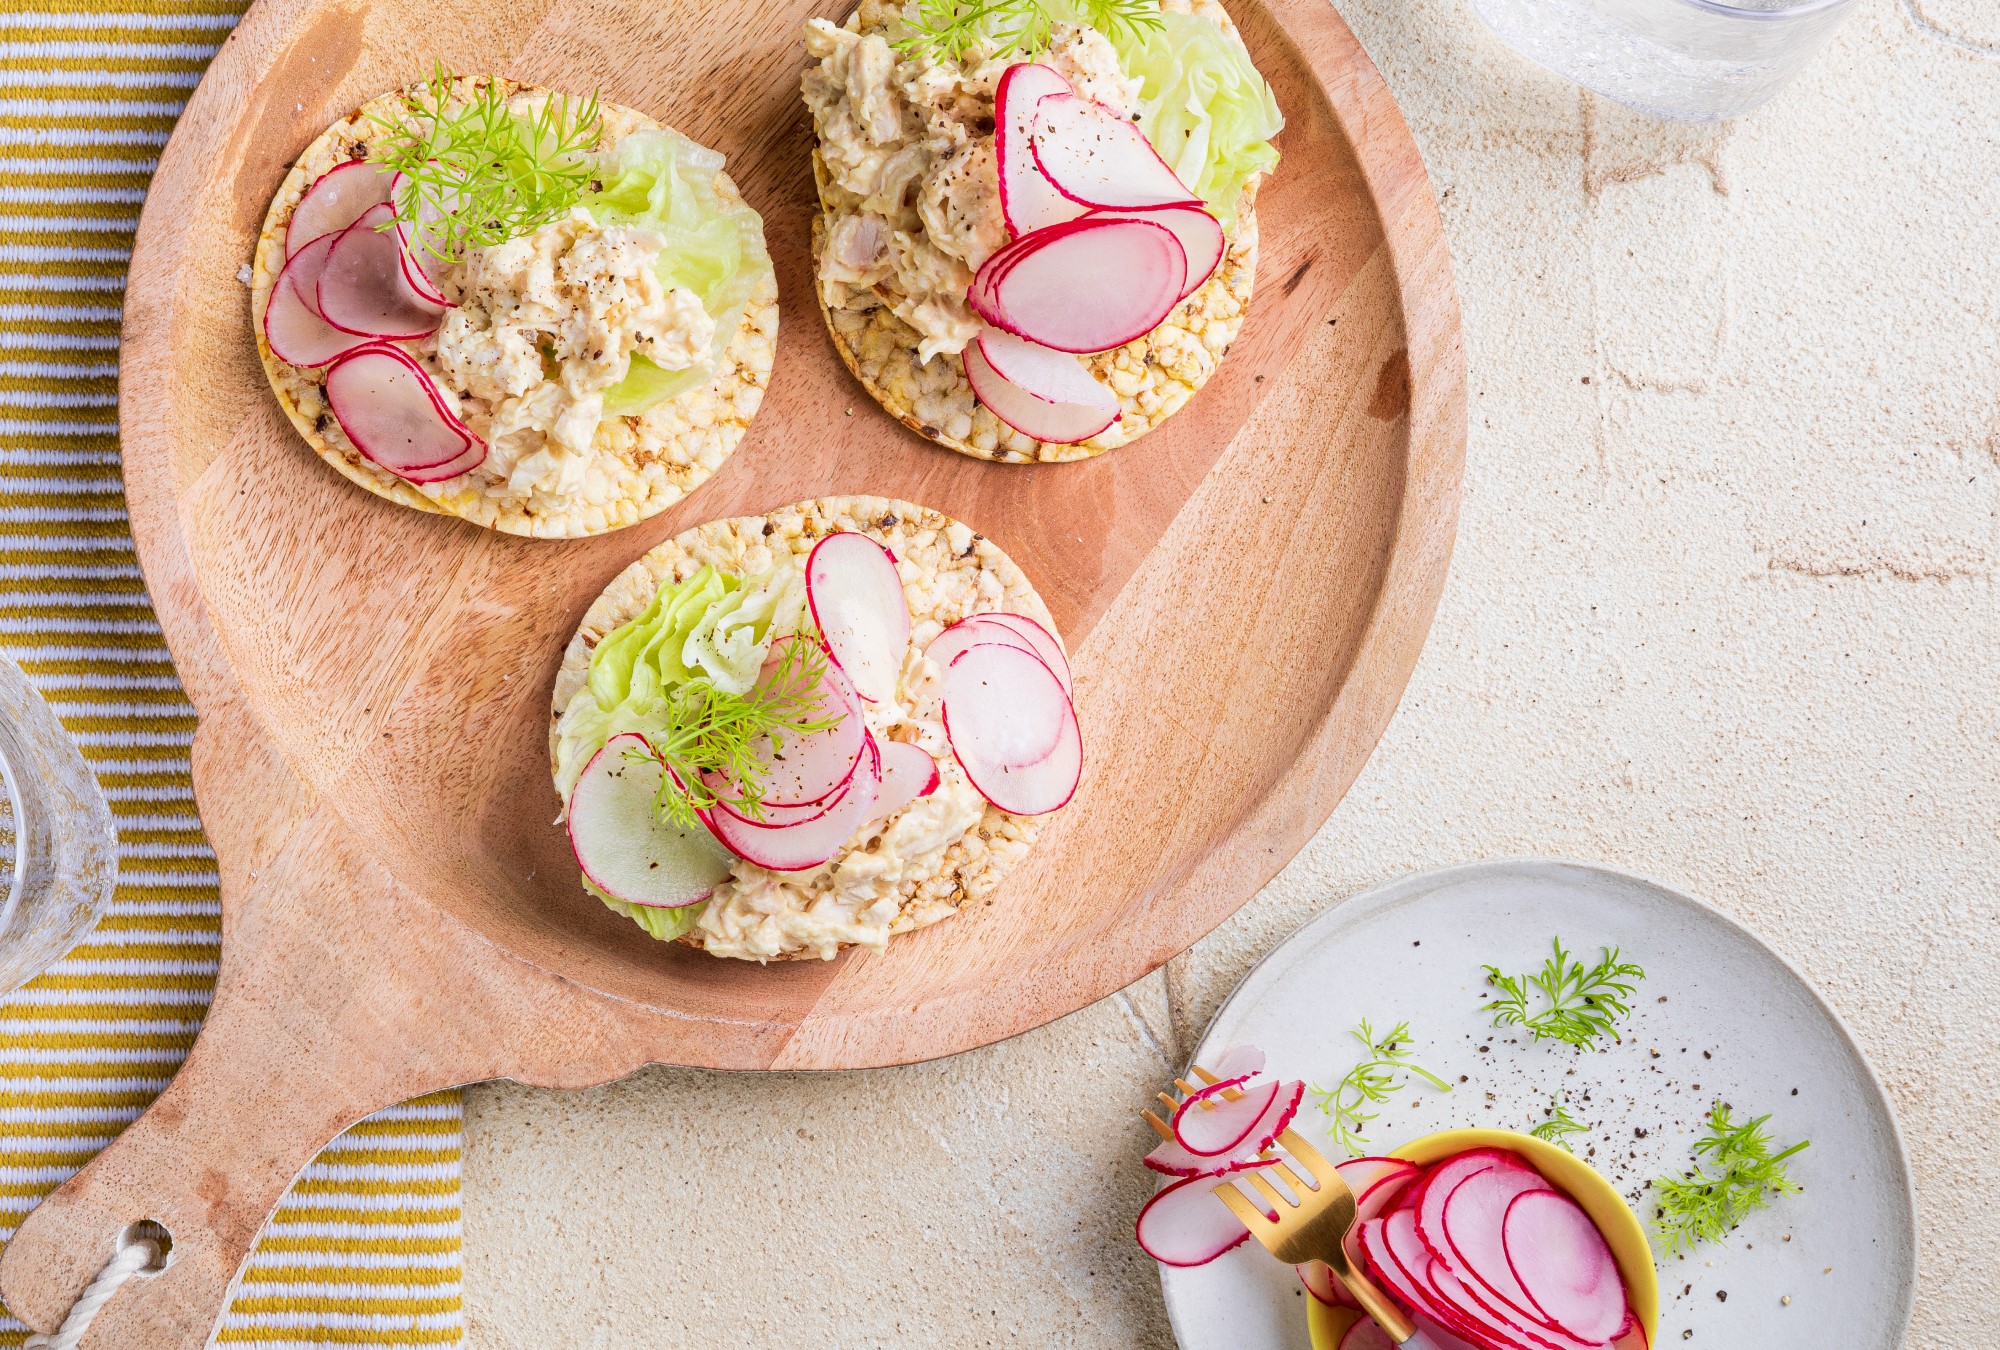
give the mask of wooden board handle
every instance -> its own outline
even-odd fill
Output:
[[[201,1350],[215,1329],[241,1267],[292,1180],[344,1128],[385,1106],[453,1084],[506,1074],[514,1066],[494,1058],[493,1044],[531,1043],[535,1034],[577,1035],[574,1027],[541,1023],[540,971],[486,957],[475,975],[477,937],[405,890],[328,815],[308,811],[254,874],[225,867],[225,945],[215,1001],[189,1058],[160,1098],[102,1153],[31,1212],[0,1257],[0,1299],[30,1326],[52,1331],[112,1257],[121,1234],[139,1220],[157,1220],[173,1237],[166,1268],[128,1281],[98,1315],[83,1343],[87,1349]],[[632,1068],[591,1055],[597,1037],[582,1033],[575,1042],[595,1081]]]

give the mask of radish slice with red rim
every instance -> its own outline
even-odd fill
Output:
[[[438,199],[410,189],[411,179],[399,172],[394,176],[389,200],[396,211],[395,233],[402,250],[401,263],[406,281],[419,297],[441,307],[453,307],[442,291],[436,275],[442,263],[431,250],[431,229],[439,222],[456,214],[463,196],[455,189]],[[415,214],[415,224],[410,219],[413,210]]]
[[[996,622],[992,613],[982,613],[970,616],[944,629],[925,649],[925,657],[937,665],[940,671],[946,670],[958,655],[971,647],[984,644],[1011,645],[1038,657],[1041,653],[1028,638],[1011,626]]]
[[[802,824],[771,826],[753,824],[727,812],[709,812],[706,819],[715,836],[725,847],[752,864],[774,871],[802,871],[824,864],[835,856],[872,817],[881,783],[881,760],[872,736],[865,739],[860,763],[840,796],[827,811]]]
[[[1359,1308],[1359,1304],[1352,1299],[1345,1286],[1326,1263],[1321,1261],[1311,1261],[1295,1266],[1295,1270],[1307,1291],[1319,1302],[1330,1307]]]
[[[715,885],[729,875],[733,860],[699,825],[686,829],[661,819],[654,804],[668,770],[653,756],[643,735],[624,733],[610,738],[585,767],[567,803],[567,831],[577,863],[591,883],[616,899],[640,906],[679,908],[707,899]]]
[[[1404,1261],[1414,1260],[1427,1270],[1430,1258],[1416,1238],[1413,1219],[1399,1220],[1396,1213],[1385,1218],[1358,1223],[1353,1230],[1369,1272],[1406,1312],[1422,1313],[1463,1337],[1468,1330],[1450,1309],[1442,1305],[1428,1284],[1412,1273]],[[1497,1346],[1474,1335],[1467,1337],[1481,1350],[1516,1350],[1510,1346]]]
[[[1043,346],[1070,353],[1094,353],[1116,348],[1152,332],[1180,301],[1187,272],[1187,256],[1173,231],[1156,222],[1137,218],[1103,219],[1087,217],[1034,232],[994,253],[980,269],[968,291],[968,304],[989,324]]]
[[[1049,758],[1063,739],[1065,726],[1075,720],[1071,704],[1056,675],[1031,651],[1012,642],[978,643],[957,654],[946,669],[942,703],[946,731],[958,758],[1006,770],[1029,769]]]
[[[1452,1270],[1491,1298],[1507,1316],[1531,1321],[1542,1316],[1511,1270],[1503,1239],[1503,1221],[1513,1200],[1527,1192],[1551,1192],[1550,1184],[1528,1167],[1497,1163],[1460,1179],[1440,1201],[1428,1196],[1417,1212],[1420,1235]]]
[[[1603,1350],[1603,1343],[1583,1343],[1541,1323],[1532,1323],[1514,1314],[1486,1291],[1468,1281],[1443,1261],[1433,1258],[1425,1275],[1439,1301],[1448,1306],[1470,1333],[1517,1350]]]
[[[317,368],[372,340],[344,332],[325,322],[315,307],[316,286],[338,233],[315,238],[293,254],[273,282],[264,314],[264,336],[276,358],[298,368]]]
[[[1214,1158],[1230,1155],[1248,1136],[1282,1085],[1275,1080],[1250,1086],[1248,1077],[1220,1080],[1189,1095],[1178,1105],[1171,1122],[1176,1142],[1195,1156]]]
[[[1029,139],[1037,166],[1059,194],[1089,208],[1132,209],[1198,201],[1156,151],[1137,124],[1094,101],[1072,93],[1047,95],[1037,102]]]
[[[1036,164],[1032,143],[1032,126],[1036,105],[1047,96],[1074,92],[1068,81],[1050,66],[1022,62],[1008,68],[1002,75],[995,93],[995,134],[1002,215],[1013,237],[1079,217],[1087,208],[1061,195]]]
[[[1210,1072],[1222,1078],[1252,1075],[1264,1071],[1267,1057],[1260,1047],[1246,1044],[1226,1048],[1213,1056],[1208,1065]],[[1038,623],[1024,616],[995,610],[975,617],[1021,625],[1024,637],[1029,631],[1041,635],[1054,649],[1059,657],[1061,652],[1052,635]],[[1068,687],[1067,662],[1061,664],[1051,663],[1052,667]]]
[[[1134,1229],[1140,1247],[1163,1264],[1180,1267],[1201,1266],[1248,1240],[1250,1235],[1233,1213],[1212,1191],[1227,1178],[1219,1175],[1184,1178],[1168,1185],[1155,1194],[1140,1211]],[[1238,1188],[1255,1203],[1268,1205],[1247,1188]],[[1275,1218],[1275,1211],[1265,1208],[1267,1216]]]
[[[325,385],[327,401],[348,438],[367,460],[409,481],[423,483],[455,476],[482,461],[487,447],[447,409],[428,372],[406,351],[385,343],[369,343],[337,357],[328,372]]]
[[[1396,1344],[1371,1317],[1364,1316],[1353,1324],[1338,1342],[1337,1350],[1396,1350]]]
[[[835,719],[833,725],[823,731],[774,744],[769,737],[760,739],[752,751],[764,766],[761,802],[767,807],[793,807],[825,802],[845,787],[858,769],[868,738],[859,696],[842,668],[832,660],[823,661],[820,682],[812,689],[773,690],[783,665],[787,644],[813,640],[793,634],[773,642],[753,694],[761,698],[783,695],[799,699],[798,719],[808,721]]]
[[[385,203],[371,207],[336,238],[317,289],[318,309],[327,322],[344,331],[395,340],[414,340],[437,329],[442,308],[414,293],[404,273],[399,235],[382,227],[393,221],[393,208]]]
[[[1217,270],[1226,252],[1227,241],[1220,222],[1201,205],[1184,203],[1143,210],[1092,212],[1090,219],[1135,219],[1151,221],[1173,231],[1186,256],[1186,274],[1179,297],[1183,300],[1200,288]]]
[[[953,683],[951,672],[947,672],[945,719],[947,737],[952,739],[954,753],[971,784],[991,803],[1006,813],[1027,816],[1046,814],[1067,805],[1079,784],[1084,757],[1080,729],[1072,707],[1064,700],[1065,713],[1057,744],[1044,758],[1029,766],[1011,766],[960,744],[953,736],[951,714],[955,687],[961,711],[967,699],[980,700],[1000,696],[966,679]],[[1015,648],[994,648],[1000,651],[1020,651]],[[988,721],[999,714],[987,713]],[[962,655],[952,669],[966,658]]]
[[[917,745],[895,741],[883,741],[878,744],[882,766],[882,782],[873,817],[875,821],[888,819],[918,799],[933,794],[941,781],[938,765],[933,757]]]
[[[389,201],[393,174],[363,158],[342,163],[326,171],[306,189],[287,223],[286,250],[289,257],[314,239],[345,230],[370,208]]]
[[[1502,1246],[1512,1274],[1536,1311],[1560,1330],[1582,1342],[1605,1342],[1622,1333],[1627,1319],[1627,1301],[1623,1282],[1609,1247],[1597,1225],[1571,1198],[1554,1191],[1531,1191],[1516,1195],[1507,1207],[1502,1224]]]
[[[805,570],[807,601],[826,648],[864,700],[877,704],[894,698],[910,634],[909,608],[895,560],[881,544],[857,532],[838,532],[821,539],[810,552]]]
[[[1091,439],[1119,420],[1122,414],[1116,395],[1077,364],[1074,357],[990,327],[962,353],[967,380],[979,401],[1010,428],[1045,444],[1072,444]]]

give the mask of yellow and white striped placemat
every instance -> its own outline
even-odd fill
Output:
[[[146,182],[183,103],[244,6],[243,0],[0,0],[0,644],[44,691],[96,770],[119,824],[122,870],[112,911],[85,943],[43,977],[0,1003],[0,1238],[11,1234],[29,1208],[119,1132],[163,1087],[191,1045],[214,985],[219,931],[217,875],[192,802],[188,754],[195,718],[178,685],[136,565],[125,518],[116,434],[117,341],[124,272]],[[451,1345],[460,1342],[459,1096],[448,1092],[380,1114],[339,1138],[296,1183],[261,1242],[217,1339],[220,1343],[271,1346]],[[20,1345],[25,1329],[0,1315],[0,1348]]]

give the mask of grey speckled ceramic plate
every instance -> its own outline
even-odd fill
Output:
[[[1574,1144],[1651,1220],[1648,1179],[1684,1167],[1709,1104],[1721,1098],[1742,1118],[1768,1113],[1780,1144],[1811,1139],[1790,1172],[1805,1190],[1752,1217],[1725,1243],[1662,1262],[1659,1350],[1820,1350],[1890,1350],[1903,1339],[1917,1266],[1914,1207],[1903,1143],[1879,1084],[1839,1017],[1790,965],[1752,934],[1710,907],[1658,883],[1597,866],[1521,859],[1473,864],[1407,877],[1346,902],[1309,922],[1251,971],[1208,1027],[1197,1057],[1246,1041],[1265,1047],[1274,1071],[1331,1086],[1356,1062],[1358,1045],[1347,1033],[1365,1016],[1379,1032],[1408,1019],[1418,1061],[1457,1086],[1446,1095],[1419,1084],[1400,1093],[1367,1132],[1375,1152],[1452,1125],[1525,1129],[1545,1119],[1553,1091],[1592,1129]],[[1618,1045],[1585,1053],[1495,1030],[1483,1008],[1486,962],[1510,973],[1539,969],[1555,935],[1581,957],[1613,944],[1648,971]],[[1309,1350],[1301,1289],[1292,1273],[1250,1242],[1201,1269],[1163,1269],[1164,1296],[1182,1350]],[[1325,1118],[1308,1101],[1297,1126],[1323,1143]]]

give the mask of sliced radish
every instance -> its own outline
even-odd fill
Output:
[[[1262,1072],[1265,1067],[1266,1058],[1262,1049],[1254,1045],[1240,1045],[1227,1048],[1216,1054],[1210,1062],[1210,1071],[1220,1078],[1247,1076]],[[989,612],[975,617],[997,621],[1017,620],[1031,628],[1054,645],[1054,639],[1040,625],[1025,617],[1003,612]],[[1068,665],[1051,663],[1052,667],[1068,688]],[[1055,645],[1055,652],[1060,657],[1060,647]]]
[[[883,546],[859,532],[840,532],[823,537],[810,552],[806,567],[806,592],[813,619],[833,660],[839,664],[863,699],[874,704],[893,699],[909,642],[910,620],[908,604],[895,561]]]
[[[987,323],[1043,346],[1070,353],[1094,353],[1119,347],[1151,332],[1179,303],[1187,273],[1187,258],[1174,232],[1162,225],[1146,219],[1098,219],[1088,217],[1033,232],[996,252],[983,264],[967,294],[970,305]]]
[[[1561,1330],[1583,1342],[1607,1342],[1623,1331],[1627,1317],[1625,1289],[1609,1247],[1594,1221],[1569,1197],[1553,1191],[1519,1193],[1508,1206],[1502,1226],[1503,1248],[1513,1276],[1537,1312]]]
[[[773,685],[785,663],[786,643],[812,641],[806,637],[788,636],[773,642],[753,694],[761,698],[796,697],[801,703],[796,720],[813,721],[835,719],[828,729],[778,744],[763,737],[753,751],[764,767],[761,802],[765,807],[782,808],[824,803],[843,790],[859,768],[868,739],[858,694],[840,666],[830,659],[824,663],[821,681],[812,690],[776,690]]]
[[[1013,430],[1048,444],[1073,444],[1090,439],[1118,421],[1122,411],[1114,394],[1076,363],[1075,358],[990,327],[961,354],[968,381],[977,399]],[[1006,374],[994,359],[997,353],[1034,380],[1032,387]],[[1060,397],[1050,396],[1056,390],[1063,391]]]
[[[1461,1322],[1486,1339],[1523,1350],[1603,1350],[1604,1343],[1584,1343],[1544,1324],[1530,1322],[1513,1313],[1486,1291],[1466,1280],[1443,1261],[1432,1258],[1425,1276],[1437,1297],[1451,1308]]]
[[[436,279],[440,261],[430,249],[432,227],[455,214],[463,196],[454,189],[441,201],[410,190],[411,180],[399,171],[394,177],[389,200],[396,209],[396,235],[402,250],[401,264],[405,279],[414,291],[425,300],[442,307],[452,307]],[[413,204],[415,215],[414,223],[407,217]]]
[[[1338,1343],[1337,1350],[1396,1350],[1396,1344],[1380,1326],[1369,1317],[1364,1316],[1352,1325]]]
[[[325,322],[315,307],[317,282],[337,235],[337,231],[314,239],[291,256],[273,283],[264,318],[264,334],[274,356],[297,368],[314,368],[328,363],[343,354],[372,340],[344,332]]]
[[[1140,1211],[1135,1227],[1138,1243],[1147,1253],[1166,1265],[1184,1267],[1203,1265],[1247,1241],[1250,1235],[1233,1213],[1212,1191],[1227,1178],[1218,1175],[1185,1178],[1171,1183],[1154,1195]],[[1238,1188],[1255,1203],[1263,1204],[1268,1217],[1276,1215],[1250,1188]]]
[[[619,900],[642,906],[679,908],[705,900],[717,884],[729,874],[733,859],[701,828],[684,829],[661,819],[654,805],[666,771],[640,734],[624,733],[610,738],[584,769],[567,803],[567,830],[577,862],[591,883]]]
[[[1186,274],[1179,299],[1185,299],[1204,284],[1219,266],[1226,252],[1226,237],[1219,221],[1201,205],[1184,203],[1143,210],[1092,212],[1090,219],[1140,219],[1159,224],[1173,231],[1186,256]]]
[[[326,171],[307,188],[287,224],[286,255],[293,255],[314,239],[345,230],[370,208],[389,201],[393,175],[380,166],[363,159],[347,161]]]
[[[1053,93],[1037,101],[1029,139],[1038,168],[1056,190],[1071,201],[1092,208],[1131,209],[1197,201],[1195,197],[1160,156],[1137,125],[1103,105],[1073,93]]]
[[[995,99],[995,132],[1002,214],[1013,237],[1079,217],[1087,209],[1060,194],[1036,164],[1031,137],[1035,106],[1046,96],[1073,93],[1069,82],[1051,67],[1023,62],[1007,68],[997,85]]]
[[[1028,816],[1046,814],[1061,808],[1073,797],[1081,777],[1083,750],[1079,725],[1072,709],[1065,719],[1058,743],[1047,756],[1031,766],[1013,767],[961,749],[954,740],[953,750],[968,778],[985,799],[1006,813]],[[950,720],[946,722],[947,737],[951,736]]]
[[[318,308],[327,322],[346,332],[398,340],[413,340],[434,331],[440,323],[441,307],[415,294],[404,274],[399,236],[380,227],[393,222],[393,208],[384,202],[371,207],[336,238],[317,289]]]
[[[887,820],[915,801],[934,792],[941,781],[937,763],[930,754],[914,744],[894,741],[881,741],[878,746],[882,764],[881,788],[874,810],[873,820]]]
[[[426,483],[456,476],[483,461],[487,447],[444,405],[443,398],[426,370],[404,350],[384,343],[370,343],[337,357],[326,376],[326,396],[337,420],[357,449],[373,463],[411,482]]]
[[[1177,1143],[1196,1156],[1210,1159],[1230,1155],[1244,1142],[1277,1095],[1282,1084],[1275,1080],[1245,1086],[1249,1079],[1224,1079],[1187,1096],[1176,1110],[1171,1123]]]
[[[1041,653],[1029,639],[1013,627],[996,622],[993,613],[983,613],[970,616],[946,628],[925,648],[925,656],[942,670],[947,670],[958,655],[971,647],[984,644],[1011,645],[1038,657]]]
[[[1416,1165],[1400,1159],[1364,1156],[1345,1160],[1336,1164],[1336,1172],[1356,1198],[1357,1206],[1376,1189],[1379,1183],[1394,1179],[1408,1180],[1415,1177],[1420,1170]],[[1386,1192],[1379,1204],[1386,1208]]]
[[[1318,1301],[1330,1307],[1359,1308],[1340,1279],[1325,1262],[1315,1260],[1294,1266],[1304,1288]],[[1352,1230],[1350,1230],[1350,1260],[1355,1260]]]
[[[728,812],[709,812],[707,824],[724,846],[747,861],[773,871],[800,871],[819,866],[833,858],[872,817],[881,784],[881,760],[872,736],[864,740],[862,761],[835,803],[824,813],[802,824],[775,826],[756,825]]]
[[[1413,1216],[1406,1210],[1398,1210],[1382,1218],[1357,1224],[1354,1231],[1370,1274],[1406,1311],[1423,1314],[1474,1344],[1480,1350],[1518,1350],[1518,1347],[1485,1339],[1439,1299],[1421,1275],[1412,1272],[1410,1264],[1427,1271],[1431,1258],[1416,1236]]]
[[[943,715],[948,737],[961,762],[1004,771],[1029,770],[1049,759],[1064,739],[1066,728],[1074,722],[1073,708],[1057,677],[1038,656],[1013,643],[979,643],[958,654],[946,670],[943,691]]]
[[[1503,1238],[1503,1220],[1512,1202],[1524,1193],[1552,1191],[1547,1181],[1526,1166],[1495,1164],[1464,1177],[1439,1200],[1433,1192],[1418,1209],[1419,1235],[1455,1273],[1488,1295],[1508,1317],[1531,1321],[1542,1316],[1513,1273]]]

